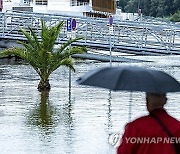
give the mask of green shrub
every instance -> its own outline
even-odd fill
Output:
[[[175,22],[180,22],[180,10],[179,10],[175,13],[174,13],[170,20],[170,21]]]

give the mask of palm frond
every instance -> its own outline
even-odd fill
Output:
[[[87,49],[84,47],[73,47],[70,51],[69,53],[70,55],[71,56],[75,54],[82,54],[87,52]]]
[[[28,26],[28,30],[29,29],[34,40],[34,42],[38,49],[40,49],[40,44],[36,34],[32,29],[32,28]],[[35,46],[34,45],[34,47],[35,47]]]
[[[27,39],[29,44],[33,46],[34,42],[34,41],[30,34],[24,29],[20,28],[21,31]]]
[[[10,56],[16,56],[21,58],[31,65],[36,71],[40,76],[40,73],[38,69],[39,67],[38,63],[36,59],[34,59],[34,57],[25,50],[21,48],[8,48],[10,49],[6,49],[0,52],[0,58],[4,58]]]
[[[49,51],[53,52],[53,49],[55,44],[60,31],[62,29],[64,22],[62,22],[64,21],[60,22],[56,25],[49,28],[45,25],[45,23],[42,24],[43,26],[41,33],[42,37],[43,35],[42,43],[43,47],[47,49]]]
[[[83,39],[83,37],[79,37],[77,38],[68,40],[66,43],[62,44],[60,48],[58,48],[56,54],[58,55],[62,53],[68,46],[74,42],[77,42],[75,41]]]
[[[31,45],[26,43],[27,42],[21,41],[17,40],[19,41],[16,42],[24,46],[24,48],[28,51],[32,52],[34,49]]]
[[[49,75],[54,71],[61,66],[65,66],[70,68],[71,70],[75,72],[74,65],[73,67],[74,64],[72,60],[72,58],[65,58],[61,60],[60,59],[58,63],[52,63],[52,66],[51,64],[48,72]]]

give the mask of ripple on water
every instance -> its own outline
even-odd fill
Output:
[[[65,154],[69,153],[78,154],[82,154],[86,151],[90,151],[89,154],[97,154],[102,153],[106,154],[115,153],[115,149],[108,144],[108,136],[113,132],[118,132],[122,133],[125,125],[128,121],[129,115],[130,92],[109,92],[109,90],[77,85],[76,80],[86,72],[95,68],[109,65],[109,63],[94,63],[89,61],[85,63],[77,63],[75,66],[76,72],[72,74],[72,86],[69,90],[69,70],[63,67],[56,70],[50,78],[50,81],[52,88],[49,95],[38,92],[37,89],[39,78],[34,70],[28,65],[20,64],[4,65],[0,65],[0,127],[1,129],[0,134],[1,138],[0,143],[1,146],[0,153],[6,154],[13,153],[42,153],[53,154],[58,153]],[[114,66],[136,65],[150,68],[162,70],[172,75],[180,81],[179,56],[169,56],[157,57],[137,56],[132,58],[153,60],[155,62],[139,63],[113,63]],[[131,115],[133,120],[134,119],[141,116],[147,114],[145,103],[145,93],[132,93],[132,111]],[[175,94],[168,94],[169,99],[166,107],[169,113],[179,119],[180,119],[180,97],[179,92]]]

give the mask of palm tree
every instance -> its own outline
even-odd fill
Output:
[[[54,47],[58,36],[61,29],[62,29],[64,22],[60,22],[54,26],[50,27],[46,25],[45,21],[41,21],[41,32],[40,39],[39,39],[34,30],[30,27],[28,27],[29,32],[21,28],[20,29],[22,33],[23,33],[27,40],[27,42],[19,41],[18,42],[23,45],[23,48],[11,48],[4,50],[0,53],[0,57],[17,56],[23,59],[33,67],[40,77],[40,81],[38,87],[38,91],[50,90],[49,77],[53,71],[54,71],[58,68],[63,65],[68,67],[72,70],[75,71],[73,64],[72,55],[86,52],[86,48],[84,47],[76,47],[68,48],[70,44],[82,38],[79,38],[71,39],[65,43],[60,46],[56,51]]]

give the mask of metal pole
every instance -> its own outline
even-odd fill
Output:
[[[109,18],[109,30],[110,40],[109,44],[110,42],[110,67],[112,67],[112,50],[111,52],[112,48],[111,36],[113,33],[113,18],[111,15]]]
[[[2,25],[3,23],[2,27],[3,25],[3,36],[5,36],[5,32],[6,22],[6,13],[3,13],[3,20]]]
[[[86,29],[85,42],[85,46],[87,42],[87,37],[88,33],[87,35],[88,31],[88,21],[84,22],[86,23]]]
[[[110,67],[112,67],[112,48],[111,37],[111,33],[110,35]]]
[[[138,0],[138,11],[139,13],[140,5],[140,0]]]
[[[71,69],[69,67],[69,94],[71,91]],[[70,51],[71,49],[71,43],[69,49]],[[71,38],[70,37],[70,39],[71,39]]]
[[[69,92],[71,89],[71,69],[69,67]]]
[[[71,99],[71,69],[69,67],[69,103]]]
[[[72,19],[70,18],[68,19],[67,20],[67,31],[68,37],[71,41],[72,37]],[[71,89],[71,70],[69,67],[69,93]],[[71,43],[69,46],[69,52],[71,49]],[[70,55],[69,58],[71,58]],[[69,32],[69,33],[68,34],[68,32]]]
[[[132,92],[130,92],[130,96],[129,107],[129,118],[128,116],[129,119],[129,123],[131,121],[132,111]]]

